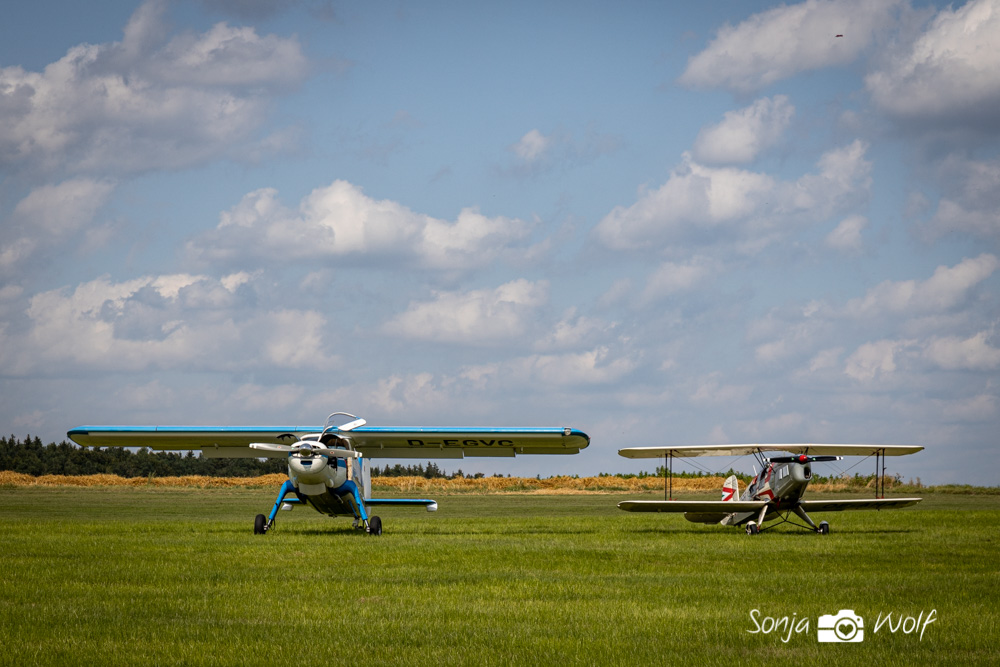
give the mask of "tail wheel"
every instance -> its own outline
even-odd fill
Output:
[[[757,535],[759,532],[759,527],[756,523],[751,521],[746,525],[746,531],[747,535]]]
[[[267,528],[266,523],[266,518],[264,514],[259,514],[255,517],[254,528],[254,535],[260,535],[265,534]]]
[[[375,536],[380,536],[382,533],[382,522],[379,516],[371,516],[368,521],[368,534]]]

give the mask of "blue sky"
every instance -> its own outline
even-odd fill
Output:
[[[580,456],[466,462],[462,469],[534,475],[638,470],[615,452],[625,446],[735,442],[875,442],[925,445],[926,452],[890,463],[890,471],[927,482],[996,484],[1000,399],[1000,213],[1000,3],[835,2],[554,3],[163,1],[16,4],[0,28],[0,428],[56,441],[78,424],[216,424],[321,423],[329,411],[347,410],[380,425],[568,425],[590,433],[593,445]],[[850,461],[834,469],[867,472],[871,462]],[[731,462],[704,459],[709,470]]]

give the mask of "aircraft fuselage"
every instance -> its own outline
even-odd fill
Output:
[[[741,497],[744,500],[765,500],[775,503],[779,508],[788,509],[799,501],[805,492],[812,478],[811,466],[807,463],[803,464],[794,462],[788,463],[769,463],[765,469],[759,475],[754,478]]]
[[[762,500],[768,502],[767,511],[762,519],[766,521],[778,518],[780,514],[796,509],[812,478],[812,472],[810,463],[784,462],[782,463],[769,463],[751,482],[741,496],[741,500]],[[739,525],[760,516],[758,512],[741,512],[733,514],[722,522],[728,525]]]
[[[321,513],[333,516],[358,516],[358,505],[354,492],[354,484],[348,484],[348,462],[344,460],[320,455],[301,455],[297,453],[288,457],[288,476],[300,500],[308,504]]]

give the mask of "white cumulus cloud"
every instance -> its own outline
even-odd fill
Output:
[[[996,129],[1000,126],[997,111],[1000,106],[1000,44],[997,39],[1000,29],[1000,3],[996,0],[971,0],[960,7],[947,6],[937,14],[922,35],[884,66],[865,77],[866,86],[879,108],[900,119],[931,119],[953,124],[984,123]]]
[[[863,382],[871,381],[878,377],[888,376],[895,372],[897,368],[896,358],[899,353],[915,342],[911,340],[890,340],[886,339],[863,344],[852,353],[846,361],[845,374],[853,379]]]
[[[927,225],[927,231],[933,236],[948,234],[966,234],[996,242],[1000,239],[1000,160],[975,160],[952,154],[942,162],[938,170],[938,179],[944,191],[934,215]]]
[[[217,279],[199,275],[169,274],[116,282],[104,277],[82,283],[71,289],[52,290],[33,295],[24,314],[28,325],[24,331],[0,330],[0,372],[11,375],[42,374],[70,369],[133,372],[167,368],[174,369],[196,368],[205,371],[232,371],[238,369],[329,368],[336,360],[325,352],[326,318],[319,312],[287,309],[250,309],[240,291],[247,281],[247,276],[232,275]]]
[[[867,316],[884,313],[913,314],[945,311],[962,303],[967,297],[970,290],[993,274],[1000,265],[1000,261],[992,254],[985,253],[973,258],[967,258],[952,267],[939,266],[928,280],[885,281],[868,291],[865,296],[848,302],[846,312],[853,316]]]
[[[511,148],[516,155],[526,162],[534,162],[541,158],[552,144],[552,139],[543,135],[538,129],[533,129],[527,133],[516,143]]]
[[[73,232],[90,222],[95,214],[107,201],[115,185],[109,181],[84,178],[75,178],[53,185],[47,185],[36,188],[17,204],[14,210],[14,215],[20,223],[43,231],[48,234],[63,235]]]
[[[898,2],[861,0],[838,1],[828,0],[807,0],[801,3],[777,7],[754,15],[735,26],[724,25],[708,46],[689,60],[679,82],[690,87],[724,87],[743,93],[751,93],[775,82],[801,72],[852,62],[871,44],[875,35],[887,25]]]
[[[358,186],[339,180],[308,194],[295,210],[282,205],[274,188],[264,188],[245,195],[238,205],[221,215],[217,228],[188,243],[188,253],[207,262],[280,257],[291,260],[314,260],[350,257],[395,257],[421,267],[456,271],[486,265],[527,237],[530,227],[523,221],[502,217],[487,218],[474,208],[463,209],[454,221],[446,221],[415,212],[395,201],[369,198]]]
[[[84,44],[71,48],[64,57],[36,73],[16,66],[0,68],[0,171],[25,170],[115,173],[122,174],[187,166],[220,156],[236,145],[247,142],[264,121],[271,93],[302,81],[306,73],[306,60],[296,39],[259,35],[251,28],[233,28],[221,23],[205,33],[184,33],[164,42],[163,2],[153,0],[138,8],[126,28],[122,42],[96,45]]]
[[[1000,349],[992,346],[987,342],[988,332],[984,331],[964,339],[956,336],[936,337],[929,341],[924,351],[925,357],[942,368],[950,370],[993,370],[1000,367]]]
[[[692,290],[700,286],[703,282],[719,272],[721,267],[716,261],[704,256],[696,256],[687,261],[675,262],[670,261],[664,262],[656,269],[649,276],[640,298],[640,303],[647,304],[680,292]]]
[[[385,333],[406,338],[478,345],[492,345],[508,341],[513,337],[524,336],[532,326],[537,310],[548,302],[548,283],[519,279],[504,284],[494,289],[473,290],[465,292],[437,292],[433,300],[411,303],[407,310],[388,321],[382,328]]]
[[[607,246],[614,249],[658,248],[666,243],[688,242],[694,245],[704,245],[724,241],[737,244],[746,252],[755,252],[802,222],[823,220],[866,199],[870,188],[870,164],[865,158],[867,144],[858,140],[846,146],[827,151],[817,163],[818,171],[804,175],[794,182],[780,181],[766,174],[730,167],[714,168],[695,163],[688,155],[663,186],[656,189],[642,191],[635,205],[615,207],[596,227],[596,235]]]
[[[824,243],[835,250],[856,252],[862,250],[863,244],[861,233],[868,225],[867,218],[860,215],[851,215],[840,222],[826,237]]]
[[[692,151],[695,160],[705,164],[750,163],[762,152],[777,142],[793,117],[795,109],[785,95],[777,95],[772,98],[762,98],[747,107],[725,113],[723,122],[702,129],[695,140]]]

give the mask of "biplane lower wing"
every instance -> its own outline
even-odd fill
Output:
[[[808,512],[842,511],[849,510],[872,510],[898,508],[914,505],[922,500],[921,498],[881,498],[879,499],[859,499],[799,500],[799,507]]]
[[[579,430],[555,427],[526,427],[470,428],[376,427],[364,426],[341,432],[334,428],[326,431],[349,440],[351,446],[367,458],[438,458],[461,459],[465,457],[511,457],[528,454],[575,454],[589,445],[589,436]],[[250,443],[293,444],[308,435],[323,432],[325,427],[293,426],[241,427],[225,426],[81,426],[68,431],[68,437],[81,446],[102,447],[145,447],[155,450],[189,451],[200,450],[204,456],[213,458],[286,457],[286,453],[278,451],[271,452],[249,448]]]
[[[706,501],[684,500],[629,500],[618,503],[620,509],[631,512],[665,512],[709,514],[718,514],[722,516],[737,512],[747,512],[758,511],[767,504],[767,501]]]

